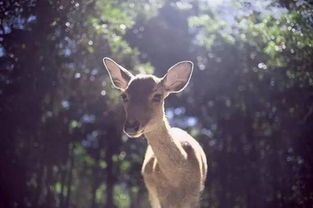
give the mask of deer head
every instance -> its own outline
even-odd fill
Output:
[[[135,76],[110,58],[104,57],[103,62],[110,76],[113,86],[122,92],[121,96],[126,116],[126,120],[124,126],[124,132],[130,137],[138,137],[147,132],[154,130],[160,122],[162,122],[165,116],[164,111],[164,99],[171,93],[177,93],[183,90],[187,85],[191,76],[193,68],[193,63],[189,61],[182,61],[172,66],[165,75],[161,78],[151,75],[140,75]]]

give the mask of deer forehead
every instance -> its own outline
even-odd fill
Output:
[[[131,80],[127,89],[126,92],[130,97],[141,100],[146,98],[150,95],[157,90],[157,86],[159,82],[159,78],[156,77],[152,75],[138,75],[133,79]]]

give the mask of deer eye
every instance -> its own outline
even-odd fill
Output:
[[[121,93],[121,97],[123,102],[127,102],[128,100],[128,99],[127,95],[123,93],[122,95]]]
[[[152,99],[153,102],[160,102],[162,98],[162,94],[155,94]]]

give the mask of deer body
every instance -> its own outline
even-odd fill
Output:
[[[149,191],[151,203],[153,208],[167,207],[170,208],[194,208],[199,206],[200,193],[204,186],[204,182],[206,174],[206,159],[203,151],[199,144],[189,135],[181,129],[175,128],[164,129],[154,133],[150,133],[144,136],[147,138],[149,145],[148,145],[142,169],[145,183]]]
[[[193,66],[191,62],[181,62],[173,66],[163,78],[159,78],[151,75],[140,75],[134,76],[128,71],[109,58],[105,58],[104,63],[110,75],[113,85],[117,88],[123,91],[122,97],[124,102],[124,107],[126,114],[126,121],[124,126],[124,130],[127,135],[131,137],[138,137],[142,135],[147,139],[148,144],[142,168],[142,172],[145,184],[149,192],[149,196],[152,208],[195,208],[199,207],[200,193],[203,189],[207,171],[207,163],[205,155],[201,147],[196,140],[191,137],[188,133],[180,129],[170,127],[165,116],[164,109],[164,99],[171,93],[179,92],[187,85],[191,75]]]

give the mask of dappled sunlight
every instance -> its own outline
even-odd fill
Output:
[[[125,114],[121,101],[121,92],[114,89],[103,64],[103,57],[110,57],[134,74],[153,74],[162,78],[171,65],[188,59],[194,63],[194,70],[188,86],[182,92],[169,95],[165,102],[165,113],[171,126],[182,128],[195,138],[202,146],[208,159],[208,175],[200,207],[222,208],[309,207],[313,204],[312,172],[313,104],[312,100],[313,80],[313,8],[310,1],[240,0],[178,0],[120,1],[100,0],[90,1],[74,0],[68,1],[8,0],[0,2],[0,123],[1,129],[0,142],[2,146],[0,167],[1,171],[0,207],[98,208],[144,208],[149,207],[148,194],[140,171],[147,145],[144,135],[138,139],[130,139],[123,132]]]

